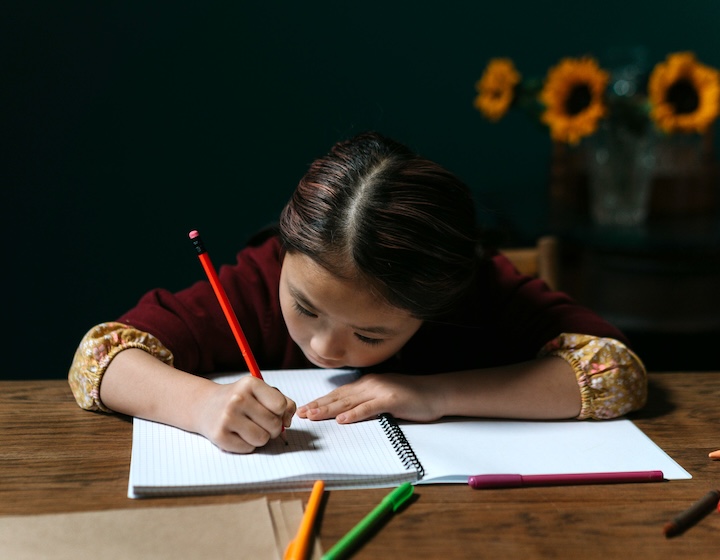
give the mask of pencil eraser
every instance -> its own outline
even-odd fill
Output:
[[[193,230],[189,232],[189,238],[192,239],[199,237],[199,233],[197,230]]]

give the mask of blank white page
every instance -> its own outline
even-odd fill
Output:
[[[692,476],[660,448],[628,419],[596,421],[511,421],[457,418],[448,418],[433,423],[421,424],[397,421],[424,468],[426,474],[419,483],[455,482],[466,483],[469,475],[490,474],[557,474],[662,470],[666,479],[688,479]]]

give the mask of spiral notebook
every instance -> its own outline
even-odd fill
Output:
[[[466,483],[469,475],[492,473],[550,474],[647,470],[662,470],[666,479],[691,478],[690,474],[682,468],[629,420],[533,422],[451,418],[429,423],[400,422],[385,414],[377,419],[342,426],[333,420],[314,422],[296,417],[286,433],[288,446],[278,439],[248,455],[224,453],[203,437],[166,425],[139,419],[133,420],[133,440],[128,495],[134,498],[160,495],[309,490],[316,479],[324,479],[327,489],[345,489],[394,486],[407,481],[418,483]],[[303,370],[263,371],[263,378],[299,404],[303,404],[357,378],[356,371],[311,369]],[[244,373],[214,378],[217,383],[232,383]]]

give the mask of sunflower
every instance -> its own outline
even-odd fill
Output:
[[[566,58],[548,71],[543,88],[540,94],[540,101],[546,106],[540,120],[549,126],[551,137],[556,141],[577,144],[581,138],[593,134],[597,129],[599,120],[605,116],[607,110],[603,98],[610,74],[600,68],[595,60],[588,57],[582,58]]]
[[[651,117],[659,128],[667,133],[681,132],[690,133],[694,132],[703,133],[717,117],[720,109],[720,80],[718,71],[696,61],[694,54],[690,52],[680,52],[668,55],[665,62],[658,63],[651,73],[648,84],[648,93],[651,104]]]
[[[495,58],[489,62],[483,74],[476,84],[477,96],[474,101],[474,106],[488,119],[495,122],[502,118],[511,106],[515,96],[515,87],[521,80],[521,76],[510,59],[506,58]]]

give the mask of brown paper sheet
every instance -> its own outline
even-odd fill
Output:
[[[286,501],[274,500],[269,502],[269,505],[275,527],[275,535],[277,540],[278,546],[282,556],[288,544],[296,535],[301,522],[304,511],[299,500]],[[319,538],[315,537],[312,553],[308,556],[312,560],[320,560],[323,552],[321,546]]]
[[[303,512],[301,499],[269,504],[266,498],[234,504],[148,508],[74,513],[0,517],[0,557],[16,560],[35,560],[51,558],[55,560],[126,560],[130,558],[154,559],[217,558],[281,560],[288,540],[296,534]],[[320,546],[316,543],[313,558],[319,558]]]

